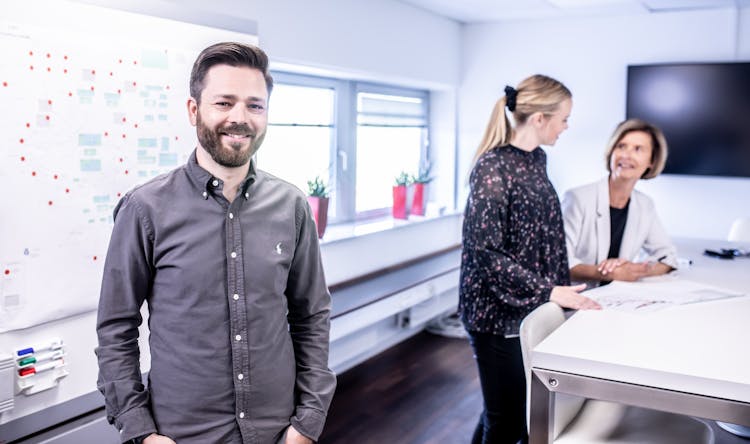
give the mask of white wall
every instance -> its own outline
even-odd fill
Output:
[[[562,135],[556,146],[548,149],[550,176],[560,194],[571,187],[593,181],[606,174],[603,159],[604,144],[617,123],[625,117],[626,67],[630,64],[750,60],[750,9],[744,8],[739,15],[732,9],[664,13],[606,18],[590,18],[529,21],[466,26],[463,44],[464,69],[459,96],[460,173],[465,177],[493,105],[506,84],[515,85],[528,75],[539,72],[559,79],[573,91],[574,103],[569,130]],[[732,219],[749,213],[750,179],[703,178],[682,176],[662,176],[652,181],[642,181],[639,187],[655,199],[663,222],[672,235],[708,238],[726,238]],[[464,188],[459,195],[467,195]]]
[[[352,78],[430,89],[435,97],[430,114],[439,125],[440,141],[434,141],[441,151],[436,160],[441,185],[435,188],[445,195],[442,200],[452,203],[455,130],[455,91],[458,85],[460,62],[460,26],[456,23],[393,0],[329,0],[312,2],[303,0],[216,0],[209,2],[202,0],[74,0],[84,3],[190,21],[221,27],[221,16],[228,17],[234,27],[244,19],[257,27],[261,45],[274,63],[303,65],[319,72],[333,73]],[[323,246],[324,265],[330,284],[408,260],[416,256],[445,248],[458,242],[460,238],[459,217],[449,217]],[[29,397],[17,397],[15,409],[0,415],[0,425],[95,390],[97,367],[93,349],[96,343],[94,331],[95,313],[91,312],[0,336],[0,353],[10,350],[18,343],[32,343],[54,337],[64,338],[68,348],[70,375],[62,380],[58,388]],[[424,236],[428,241],[408,243],[415,236]],[[353,251],[358,254],[361,260],[351,261]]]

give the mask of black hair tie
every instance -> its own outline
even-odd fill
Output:
[[[506,86],[504,90],[506,97],[506,105],[510,112],[514,112],[516,107],[516,100],[518,92],[516,89],[510,86]]]

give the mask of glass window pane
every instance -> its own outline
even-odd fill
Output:
[[[377,114],[409,115],[410,116],[421,116],[425,114],[424,105],[422,98],[359,92],[358,97],[358,107],[357,111],[360,113]]]
[[[392,207],[392,187],[395,183],[395,179],[402,170],[410,174],[417,174],[420,161],[423,128],[409,127],[367,127],[359,126],[357,130],[356,213],[377,209]]]
[[[269,103],[269,124],[291,124],[322,125],[334,125],[334,107],[335,91],[331,89],[282,84],[276,84],[273,89]]]
[[[326,183],[329,179],[330,151],[334,129],[327,127],[307,127],[273,126],[269,125],[266,139],[256,155],[258,167],[295,185],[307,194],[307,181],[313,179],[317,176],[321,176]],[[329,217],[335,217],[335,206],[332,201],[329,205]],[[329,197],[336,198],[332,193]]]

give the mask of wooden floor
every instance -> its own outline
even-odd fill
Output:
[[[468,444],[481,411],[482,401],[475,363],[467,340],[444,338],[423,332],[340,375],[324,432],[319,441],[323,444],[379,443],[396,444]],[[750,444],[750,440],[737,437],[726,432],[711,422],[717,444]]]
[[[421,443],[461,444],[469,442],[482,408],[482,402],[476,366],[467,340],[440,337],[423,332],[338,376],[338,386],[330,410],[325,430],[319,441],[321,444],[382,443],[416,444]]]

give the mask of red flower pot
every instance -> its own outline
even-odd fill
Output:
[[[413,183],[413,198],[410,213],[415,215],[424,216],[425,212],[425,183]]]
[[[311,208],[314,220],[316,224],[317,232],[319,238],[322,238],[326,229],[327,223],[327,213],[329,201],[329,198],[325,197],[308,196],[307,200]]]
[[[408,217],[406,206],[407,198],[407,186],[393,186],[393,207],[392,212],[393,218],[398,219],[407,219]]]

